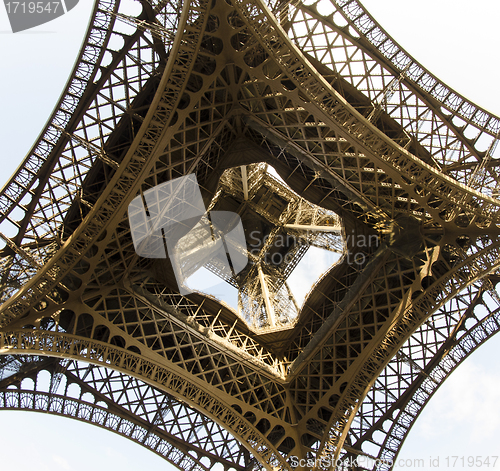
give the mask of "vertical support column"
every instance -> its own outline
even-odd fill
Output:
[[[246,166],[241,166],[241,171],[243,188],[244,198],[245,201],[248,201],[249,192],[248,183],[248,178]]]
[[[268,289],[262,269],[259,263],[258,268],[259,278],[266,308],[267,316],[270,326],[273,327],[276,325],[274,308],[270,298]]]

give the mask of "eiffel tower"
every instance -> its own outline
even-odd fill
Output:
[[[186,1],[142,0],[142,12],[133,18],[114,0],[97,0],[79,60],[57,107],[33,149],[0,194],[1,222],[0,409],[40,411],[87,421],[138,442],[181,470],[253,470],[313,470],[337,469],[389,470],[419,413],[453,370],[500,328],[500,299],[496,290],[500,260],[498,152],[500,120],[450,89],[407,54],[377,23],[357,0],[332,0],[328,2],[205,0]],[[247,266],[237,274],[212,261],[201,264],[238,297],[234,306],[200,290],[181,295],[174,259],[141,257],[134,246],[128,209],[131,202],[157,187],[194,174],[206,209],[237,213],[245,231]],[[313,249],[339,253],[339,259],[312,287],[302,306],[289,280]],[[188,242],[182,247],[196,258],[202,248]],[[194,263],[186,268],[189,277],[200,267]],[[186,225],[187,235],[199,227]]]

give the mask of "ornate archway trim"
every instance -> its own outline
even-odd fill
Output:
[[[178,465],[185,460],[192,459],[193,465],[187,469],[197,469],[210,470],[189,454],[185,453],[180,463],[176,462],[172,454],[178,454],[179,450],[161,435],[138,424],[127,423],[126,418],[101,406],[76,399],[47,393],[25,390],[11,389],[0,393],[0,410],[21,411],[26,411],[42,413],[65,417],[84,422],[104,429],[113,432],[138,444],[153,452],[181,470],[186,469]]]
[[[126,374],[107,368],[77,361],[59,360],[53,357],[34,357],[10,355],[5,363],[0,362],[0,410],[18,410],[49,413],[87,422],[130,439],[150,450],[184,471],[208,471],[216,463],[221,463],[225,470],[244,471],[249,461],[249,453],[226,431],[203,415],[155,388]],[[191,434],[195,428],[204,430],[206,437],[200,436],[193,440]],[[148,402],[149,406],[137,407],[137,397]],[[103,380],[112,380],[114,387],[103,387]],[[49,383],[44,373],[50,375]],[[18,365],[13,368],[8,367],[14,363]],[[154,403],[158,408],[152,409]]]
[[[168,393],[186,403],[226,429],[248,449],[266,468],[271,470],[275,468],[291,470],[290,466],[272,444],[252,425],[228,405],[203,388],[185,379],[164,367],[129,351],[73,335],[54,332],[34,330],[19,330],[7,332],[0,332],[0,354],[19,354],[48,355],[62,358],[79,360],[123,372],[139,379]]]
[[[500,308],[489,314],[467,331],[457,340],[455,332],[445,340],[435,356],[431,361],[416,384],[412,385],[413,393],[405,405],[400,410],[387,434],[380,451],[380,457],[385,460],[395,459],[417,419],[433,396],[445,382],[451,374],[456,369],[480,347],[500,331]],[[385,471],[390,469],[386,467],[381,467]]]

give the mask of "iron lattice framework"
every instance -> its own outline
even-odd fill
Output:
[[[225,469],[294,469],[294,457],[314,460],[298,469],[329,469],[332,459],[364,455],[379,459],[378,469],[388,469],[421,409],[454,368],[499,329],[500,307],[496,290],[500,247],[497,154],[500,120],[445,86],[401,49],[355,0],[335,0],[319,3],[212,0],[177,1],[143,0],[141,15],[132,18],[116,0],[97,0],[78,63],[46,129],[0,196],[2,223],[0,345],[0,408],[44,411],[89,421],[135,440],[184,470],[210,469],[217,462]],[[231,198],[268,228],[267,245],[250,260],[254,276],[239,284],[241,304],[258,306],[247,316],[202,293],[180,296],[168,260],[143,259],[134,252],[127,215],[127,204],[141,191],[195,172],[207,208],[226,204]],[[301,308],[296,307],[285,279],[310,244],[344,251],[341,259],[316,284]],[[270,266],[266,259],[278,246],[272,240],[281,230],[301,240],[287,266]],[[265,176],[260,169],[271,165],[284,183]],[[283,202],[276,214],[266,202]],[[264,186],[270,198],[255,199]],[[313,238],[306,226],[320,226]],[[266,303],[267,284],[275,287]]]

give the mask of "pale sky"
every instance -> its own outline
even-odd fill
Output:
[[[500,71],[498,58],[500,5],[499,0],[477,0],[473,2],[461,0],[362,0],[364,4],[392,36],[429,70],[465,96],[500,116],[500,95],[497,90]],[[82,0],[71,12],[55,21],[25,32],[12,34],[4,8],[0,4],[0,104],[2,108],[0,133],[1,185],[7,180],[31,146],[46,121],[62,90],[77,53],[87,25],[91,4],[90,0]],[[461,366],[435,395],[416,423],[400,454],[402,460],[425,459],[425,467],[411,468],[426,471],[446,468],[446,456],[464,456],[467,469],[485,469],[467,466],[467,457],[500,455],[500,370],[497,352],[500,348],[500,338],[493,338]],[[165,461],[135,443],[93,426],[72,420],[41,414],[2,411],[0,415],[0,459],[2,469],[68,471],[116,469],[123,471],[160,467],[165,470],[172,469]],[[428,464],[432,456],[434,466],[439,457],[439,468]],[[460,462],[454,469],[461,469]]]

